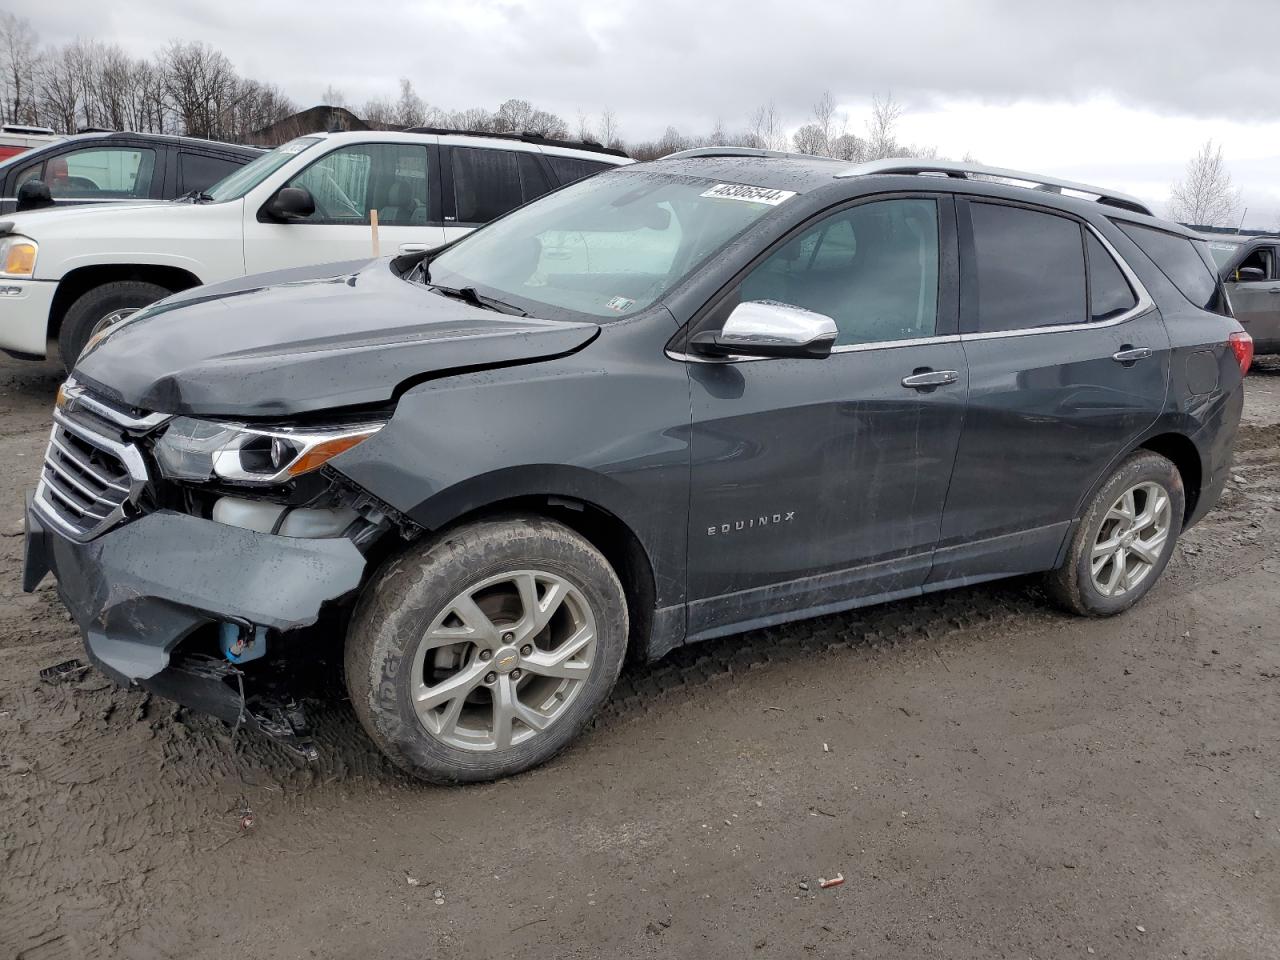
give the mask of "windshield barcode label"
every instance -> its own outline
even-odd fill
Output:
[[[719,184],[702,193],[701,197],[731,199],[775,206],[794,196],[796,192],[739,184]]]

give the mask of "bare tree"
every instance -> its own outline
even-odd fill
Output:
[[[217,140],[225,135],[223,130],[229,109],[233,107],[238,85],[238,78],[228,58],[221,52],[201,42],[185,43],[174,41],[167,47],[162,56],[165,89],[173,110],[185,134]]]
[[[599,125],[600,141],[604,146],[617,149],[621,144],[620,131],[616,116],[610,107],[606,106],[602,111]]]
[[[818,122],[811,122],[800,127],[793,135],[792,139],[795,150],[800,153],[818,156],[827,155],[829,147],[827,136]]]
[[[395,107],[395,121],[398,126],[405,128],[424,125],[427,118],[427,107],[423,100],[416,92],[411,81],[407,78],[401,78],[399,82],[400,86],[400,94]]]
[[[584,110],[579,109],[577,112],[577,140],[584,142],[595,140],[595,136],[590,119]]]
[[[321,94],[320,104],[336,107],[347,107],[347,102],[345,95],[341,89],[337,88],[331,83],[325,87]]]
[[[800,151],[820,155],[831,156],[830,145],[836,135],[833,128],[836,115],[836,105],[831,92],[827,89],[813,106],[813,115],[814,121],[812,125],[820,136],[820,141],[816,137],[811,145],[814,149]]]
[[[36,36],[28,20],[7,12],[0,17],[0,81],[3,91],[3,102],[0,107],[4,120],[17,123],[35,123],[38,116],[36,93],[36,67],[37,63]]]
[[[71,132],[76,129],[76,120],[79,110],[80,89],[77,83],[76,64],[75,58],[66,54],[66,50],[55,52],[42,59],[38,69],[37,82],[39,93],[41,118],[49,125],[61,131]]]
[[[1210,139],[1205,142],[1198,153],[1188,162],[1184,179],[1172,185],[1169,207],[1172,218],[1186,223],[1215,226],[1228,224],[1233,221],[1241,199],[1240,193],[1233,185],[1225,164],[1221,147]]]
[[[843,133],[833,139],[830,145],[830,155],[838,159],[856,162],[861,162],[867,159],[867,142],[855,135],[847,133]]]
[[[867,132],[866,159],[873,160],[888,158],[902,155],[902,149],[896,140],[896,125],[903,112],[902,106],[889,93],[883,97],[877,94],[873,96],[871,115],[867,122]]]
[[[765,149],[785,150],[787,146],[787,137],[774,101],[770,100],[753,111],[749,119],[749,131],[756,144]]]

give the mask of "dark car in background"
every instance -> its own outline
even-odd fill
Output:
[[[169,200],[206,189],[264,152],[257,148],[179,136],[121,132],[101,132],[75,135],[17,154],[0,165],[0,214],[46,205]],[[39,192],[38,183],[47,188],[48,196],[30,205]],[[21,205],[18,197],[25,184],[27,201]]]
[[[58,396],[51,442],[27,515],[25,589],[52,571],[94,663],[109,675],[294,743],[306,731],[301,710],[283,694],[306,666],[337,658],[360,723],[391,760],[420,778],[452,782],[507,776],[545,761],[572,741],[607,697],[626,658],[655,658],[693,641],[1012,575],[1043,572],[1053,598],[1074,614],[1103,617],[1127,610],[1158,582],[1181,532],[1213,507],[1227,478],[1251,349],[1199,238],[1119,193],[1013,171],[913,159],[860,164],[735,148],[709,148],[604,172],[546,195],[438,251],[245,277],[180,293],[133,315],[90,342]]]
[[[1257,354],[1280,354],[1280,236],[1224,234],[1208,234],[1205,239],[1225,284],[1234,315],[1252,336]]]

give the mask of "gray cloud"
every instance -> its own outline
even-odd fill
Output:
[[[313,103],[331,82],[356,104],[373,95],[393,96],[398,76],[409,76],[427,101],[445,107],[492,106],[509,97],[523,97],[570,119],[611,105],[629,138],[656,137],[669,122],[687,133],[705,130],[719,117],[729,129],[741,127],[752,106],[772,98],[784,116],[799,123],[820,91],[830,89],[841,102],[862,102],[874,91],[890,91],[909,106],[924,107],[943,98],[970,97],[996,103],[1023,99],[1080,100],[1104,92],[1122,103],[1182,115],[1266,121],[1280,117],[1275,91],[1280,75],[1275,47],[1280,31],[1280,3],[1258,2],[1230,17],[1202,2],[1137,2],[1006,0],[924,0],[895,4],[857,0],[808,0],[803,4],[626,0],[612,4],[547,0],[525,3],[486,0],[353,4],[348,0],[223,0],[175,5],[169,0],[65,1],[26,13],[45,43],[62,43],[76,36],[119,42],[133,54],[151,53],[170,39],[201,39],[222,49],[245,75],[276,83],[301,104]]]

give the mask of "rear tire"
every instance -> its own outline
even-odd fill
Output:
[[[63,318],[58,336],[59,352],[64,368],[70,372],[85,346],[100,325],[124,319],[127,315],[170,295],[173,291],[153,283],[138,281],[114,281],[91,289],[80,296],[67,311]]]
[[[1064,564],[1048,575],[1046,585],[1052,597],[1069,612],[1084,616],[1110,616],[1128,609],[1144,596],[1158,580],[1167,565],[1182,527],[1185,507],[1185,493],[1181,475],[1172,461],[1151,451],[1141,450],[1127,458],[1093,498],[1074,534]]]
[[[438,540],[411,548],[387,564],[366,588],[352,616],[345,647],[346,682],[357,717],[375,744],[396,764],[417,778],[439,783],[482,781],[509,776],[546,762],[573,741],[608,696],[623,664],[628,634],[628,613],[622,585],[603,555],[586,540],[559,523],[538,516],[488,519],[450,531]]]

